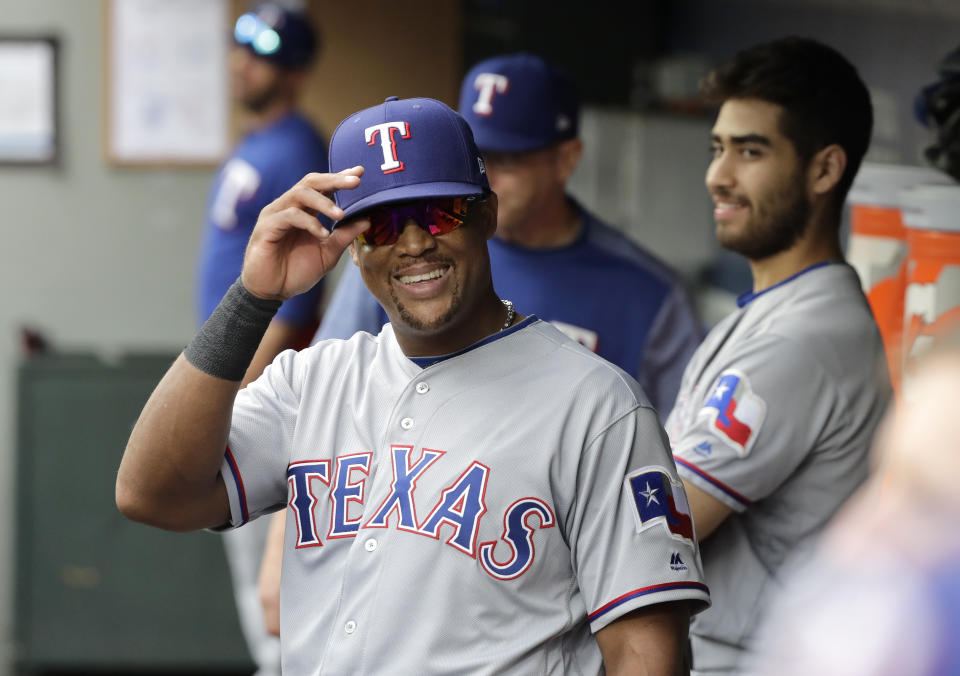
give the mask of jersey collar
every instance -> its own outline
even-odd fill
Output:
[[[408,357],[413,363],[424,369],[441,362],[464,354],[468,352],[513,334],[539,320],[535,315],[530,315],[520,322],[509,328],[490,335],[460,351],[445,355],[429,357]]]
[[[742,308],[757,298],[798,278],[816,269],[836,263],[836,261],[821,261],[810,266],[769,287],[758,292],[751,292],[745,293],[737,298],[737,303],[738,307]]]

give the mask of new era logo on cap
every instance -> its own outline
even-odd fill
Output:
[[[467,75],[462,83],[459,107],[461,113],[470,125],[478,146],[484,151],[501,152],[524,152],[538,149],[576,136],[578,132],[579,98],[575,85],[566,74],[531,53],[519,53],[489,59],[476,64]]]
[[[336,129],[330,141],[329,160],[330,172],[336,172],[361,164],[365,170],[358,189],[336,191],[335,201],[346,213],[347,218],[363,210],[384,203],[434,197],[480,195],[490,190],[482,160],[469,127],[461,116],[441,102],[426,98],[399,99],[391,96],[382,104],[361,111],[345,119]]]

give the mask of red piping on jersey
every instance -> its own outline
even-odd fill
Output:
[[[249,517],[244,485],[236,461],[228,444],[225,451],[225,455],[231,470],[233,477],[238,489],[240,507],[242,521],[240,525],[244,525],[249,519]]]
[[[741,503],[745,506],[750,506],[753,502],[719,480],[711,476],[707,473],[688,461],[678,457],[674,456],[674,460],[716,486]]]
[[[609,602],[592,613],[588,615],[588,620],[592,622],[602,615],[608,612],[614,608],[628,601],[643,595],[665,591],[688,589],[692,589],[701,591],[709,595],[709,591],[706,585],[696,582],[679,582],[675,583],[665,583],[642,588],[629,592]]]

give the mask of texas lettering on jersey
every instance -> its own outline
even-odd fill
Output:
[[[297,528],[296,548],[324,546],[315,510],[325,493],[331,504],[329,521],[323,539],[355,538],[360,529],[391,528],[439,540],[441,525],[449,526],[453,531],[445,543],[476,560],[487,573],[498,580],[512,580],[527,571],[535,559],[534,530],[553,527],[557,521],[548,503],[536,497],[523,497],[513,502],[502,514],[503,529],[500,541],[477,542],[481,519],[487,511],[485,499],[490,468],[475,461],[449,486],[443,489],[425,518],[418,517],[415,499],[417,481],[444,455],[443,451],[423,448],[416,455],[413,446],[393,445],[390,449],[393,475],[389,494],[364,516],[350,517],[350,504],[364,506],[366,482],[371,468],[372,454],[368,452],[339,456],[332,460],[300,461],[288,466],[289,506]]]

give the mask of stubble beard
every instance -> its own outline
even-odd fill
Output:
[[[426,321],[416,315],[400,301],[395,292],[391,289],[391,297],[402,322],[407,326],[417,331],[430,331],[438,329],[450,323],[460,311],[463,301],[459,286],[456,286],[452,291],[450,307],[441,315],[430,321]]]
[[[718,226],[717,235],[720,245],[751,260],[764,260],[789,249],[804,235],[812,207],[802,188],[802,183],[799,176],[794,176],[787,183],[785,187],[767,200],[756,204],[756,208],[741,232],[726,232]]]

